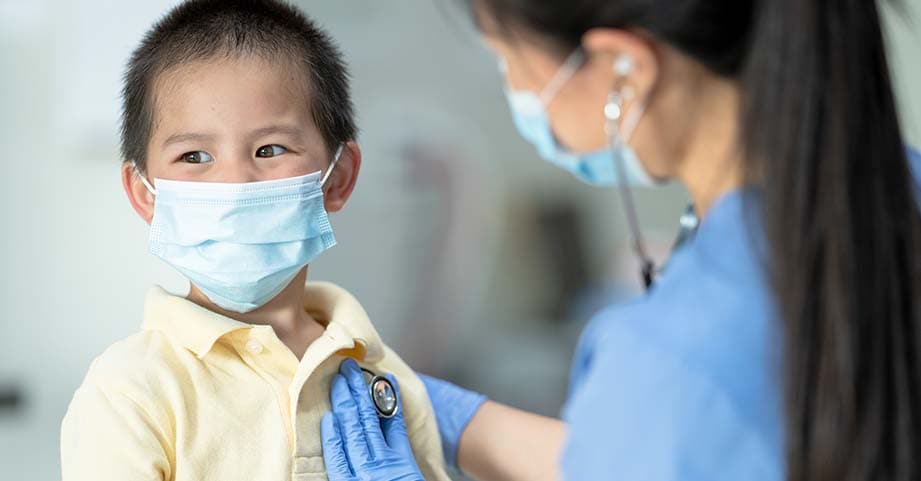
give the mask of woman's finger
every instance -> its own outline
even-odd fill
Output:
[[[381,420],[381,424],[384,437],[389,447],[400,452],[406,459],[413,459],[414,457],[408,435],[404,417],[404,411],[402,403],[402,399],[396,378],[391,374],[386,374],[387,379],[393,384],[398,403],[398,407],[396,415],[391,418]]]
[[[357,468],[368,464],[371,460],[369,449],[363,427],[361,423],[357,405],[348,386],[347,380],[338,373],[333,379],[331,389],[331,397],[332,409],[338,424],[347,456],[353,467]]]
[[[331,412],[327,412],[323,417],[321,421],[321,434],[323,455],[328,477],[333,481],[342,481],[349,480],[354,478],[354,472],[350,464],[344,449],[341,436],[335,415]]]
[[[359,366],[353,359],[347,359],[340,365],[340,372],[346,379],[353,398],[358,408],[359,419],[364,429],[367,444],[370,451],[371,458],[375,459],[387,446],[381,430],[381,424],[377,411],[371,398],[369,386],[365,381],[364,375]]]

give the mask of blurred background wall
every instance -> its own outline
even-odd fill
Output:
[[[340,244],[312,266],[311,277],[341,283],[362,301],[387,342],[420,371],[444,376],[517,406],[555,416],[565,395],[569,359],[581,325],[600,304],[637,290],[636,265],[628,254],[617,198],[612,190],[591,189],[541,161],[516,134],[507,111],[495,62],[473,36],[467,17],[448,0],[302,1],[297,2],[337,38],[352,68],[365,162],[358,189],[344,212],[332,218]],[[186,287],[176,274],[146,253],[147,228],[131,209],[120,187],[117,141],[120,78],[127,56],[153,21],[176,2],[0,0],[0,144],[5,154],[0,196],[0,465],[3,480],[59,479],[58,432],[60,420],[92,359],[113,342],[139,330],[144,292],[155,282],[181,293]],[[908,140],[921,146],[921,0],[908,0],[910,15],[887,13],[893,71]],[[661,256],[670,244],[687,197],[679,187],[671,186],[637,196],[644,227]]]

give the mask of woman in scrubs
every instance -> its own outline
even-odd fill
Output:
[[[921,160],[903,145],[889,74],[878,3],[866,0],[473,0],[469,6],[487,46],[501,59],[515,125],[544,158],[592,184],[625,186],[676,179],[688,187],[700,224],[696,235],[673,253],[666,270],[656,276],[639,248],[650,287],[642,298],[601,311],[586,328],[574,360],[570,394],[560,421],[519,411],[437,379],[426,379],[448,461],[478,480],[852,480],[921,480],[921,225],[912,170]],[[353,362],[341,368],[352,390],[332,394],[333,410],[322,423],[324,449],[330,480],[420,480],[400,416],[379,421]]]

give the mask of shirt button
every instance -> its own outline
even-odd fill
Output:
[[[258,354],[262,352],[263,348],[262,344],[256,339],[249,339],[246,344],[246,348],[250,353],[254,354]]]

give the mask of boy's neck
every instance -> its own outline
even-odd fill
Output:
[[[324,332],[325,327],[306,311],[304,307],[304,286],[306,281],[308,268],[304,267],[292,281],[279,294],[264,305],[252,311],[245,313],[241,313],[225,310],[215,304],[192,283],[187,299],[207,309],[240,322],[257,325],[270,325],[278,337],[292,352],[300,360],[306,348]]]

